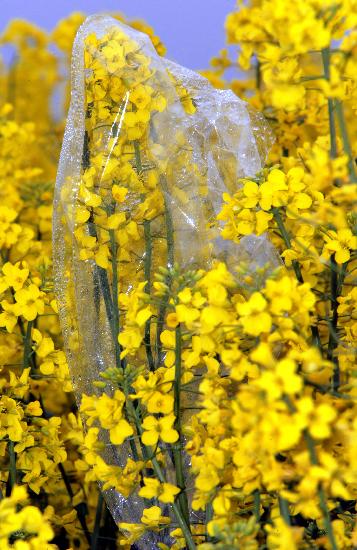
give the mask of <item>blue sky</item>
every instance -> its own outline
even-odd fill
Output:
[[[143,18],[154,27],[156,32],[167,46],[167,57],[181,64],[193,69],[202,69],[207,67],[209,59],[219,51],[224,45],[224,22],[226,14],[230,12],[235,4],[235,0],[102,0],[0,0],[0,33],[12,18],[25,18],[49,30],[53,28],[57,21],[74,11],[81,11],[89,15],[99,12],[119,11],[131,18]]]

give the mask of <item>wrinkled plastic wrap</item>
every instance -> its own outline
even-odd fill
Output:
[[[108,318],[112,314],[104,290],[113,288],[112,308],[118,292],[128,292],[136,280],[147,280],[158,267],[177,263],[185,269],[210,268],[214,259],[224,259],[232,270],[241,261],[248,262],[251,272],[269,262],[274,267],[277,263],[275,252],[266,237],[247,236],[238,244],[222,239],[215,218],[222,206],[222,193],[234,193],[239,177],[253,176],[260,171],[273,140],[271,131],[261,115],[250,111],[245,103],[228,90],[216,90],[203,77],[157,55],[147,36],[107,16],[96,16],[88,18],[78,32],[73,49],[71,101],[57,176],[54,210],[54,262],[55,284],[66,350],[77,398],[83,393],[92,394],[97,391],[92,384],[99,372],[116,364],[115,336]],[[136,494],[126,499],[114,491],[106,491],[106,499],[115,521],[139,522],[144,502]],[[106,444],[104,456],[109,464],[124,465],[131,449],[124,445],[117,449],[101,434]],[[119,273],[115,281],[109,264],[112,259],[111,238],[115,239],[116,259]],[[148,535],[137,545],[141,548],[156,548],[154,538]],[[108,217],[119,214],[112,221],[112,230],[108,231]],[[145,244],[148,227],[150,231],[150,251]]]

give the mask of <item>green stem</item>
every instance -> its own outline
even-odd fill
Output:
[[[172,508],[179,526],[183,533],[187,546],[188,550],[195,550],[196,546],[191,533],[189,526],[186,522],[181,509],[177,502],[172,503]],[[161,483],[165,483],[166,479],[159,463],[156,457],[151,449],[142,444],[143,455],[146,460],[150,458],[153,468],[158,479]],[[138,434],[141,436],[143,432],[138,413],[130,399],[128,399],[125,405],[129,408],[128,413],[133,419],[135,423]]]
[[[166,234],[167,244],[167,266],[169,273],[166,278],[165,282],[169,290],[172,282],[172,278],[170,274],[170,269],[172,269],[174,265],[174,230],[172,216],[167,197],[168,193],[167,184],[164,177],[160,177],[160,183],[163,191],[164,201]],[[160,365],[162,358],[162,344],[160,338],[164,325],[164,321],[169,298],[169,292],[167,292],[160,307],[158,314],[156,338],[156,352],[157,364]]]
[[[260,90],[262,81],[261,66],[259,59],[257,59],[255,67],[255,71],[256,87],[259,91]]]
[[[339,125],[345,153],[348,157],[348,167],[350,179],[352,183],[357,183],[357,179],[355,167],[355,162],[352,151],[348,134],[342,103],[336,99],[335,106],[336,114]]]
[[[152,247],[151,228],[151,224],[149,220],[144,220],[144,234],[146,246],[145,255],[145,264],[144,269],[146,284],[145,291],[150,295],[151,287],[151,275],[152,253]]]
[[[173,446],[173,453],[176,475],[176,484],[181,490],[178,499],[179,504],[186,521],[187,525],[189,525],[189,510],[186,491],[186,486],[184,472],[182,452],[183,443],[182,438],[181,411],[181,373],[182,369],[181,358],[181,328],[179,324],[175,331],[176,344],[175,345],[175,369],[174,392],[174,402],[175,428],[179,434],[179,440]]]
[[[272,211],[279,230],[282,237],[287,248],[291,249],[291,240],[289,235],[286,229],[278,208],[273,208]],[[321,341],[318,328],[315,324],[310,326],[313,342],[319,349],[321,352],[322,348]],[[304,280],[302,275],[300,266],[297,260],[293,260],[292,263],[295,274],[297,279],[299,283],[303,284]]]
[[[318,495],[320,507],[323,517],[325,529],[331,546],[332,550],[338,550],[338,548],[333,531],[330,515],[328,507],[326,495],[323,487],[321,483],[319,483],[318,488]],[[309,452],[310,460],[313,465],[318,465],[318,460],[314,441],[309,432],[306,429],[304,432],[304,438]]]
[[[334,104],[332,98],[328,98],[328,111],[329,119],[330,141],[330,155],[332,159],[336,159],[337,155],[336,127],[334,116]],[[328,81],[330,78],[330,47],[322,49],[322,58],[324,70],[324,76]]]
[[[100,292],[102,294],[106,310],[108,320],[111,330],[114,347],[116,346],[118,339],[118,335],[115,331],[115,328],[113,322],[114,314],[112,297],[111,297],[109,281],[107,271],[96,264],[95,265],[93,276],[94,294],[94,298],[98,311],[99,309]],[[90,167],[90,138],[88,132],[85,131],[83,144],[82,159],[82,169],[84,171]],[[93,210],[87,223],[89,234],[98,240],[96,227],[94,221]]]
[[[329,335],[327,355],[328,359],[334,363],[334,370],[332,380],[332,387],[333,391],[337,391],[340,384],[340,373],[338,357],[333,353],[338,345],[334,336],[337,332],[338,316],[338,302],[339,276],[338,267],[334,256],[333,254],[330,261],[331,263],[331,305],[332,317]]]
[[[77,513],[78,519],[80,523],[90,548],[91,546],[91,536],[87,525],[85,515],[86,517],[87,509],[85,502],[81,502],[74,506]],[[72,502],[74,494],[72,487],[64,467],[62,463],[59,463],[58,466],[60,472],[67,491],[69,497]]]
[[[135,156],[136,168],[139,176],[141,174],[142,170],[142,164],[140,150],[140,146],[138,141],[136,140],[133,142],[134,146],[134,152]]]
[[[150,295],[151,293],[151,280],[152,258],[152,248],[151,225],[149,220],[144,220],[144,233],[145,245],[144,268],[144,274],[146,282],[145,292]],[[149,367],[150,371],[156,370],[151,347],[151,322],[149,318],[145,325],[144,343]],[[136,169],[139,176],[143,171],[139,141],[136,140],[133,142],[134,148]]]
[[[166,181],[162,176],[160,179],[160,183],[163,190],[164,195],[165,217],[167,244],[167,268],[174,268],[174,229],[172,216],[170,208],[168,202],[168,190]]]
[[[152,246],[151,229],[151,225],[150,221],[146,220],[144,222],[144,233],[146,250],[145,251],[145,255],[144,270],[146,283],[145,292],[151,296],[151,280],[152,258]],[[150,371],[155,371],[155,365],[151,345],[151,321],[149,318],[145,325],[145,330],[144,341],[148,363]]]
[[[111,329],[113,342],[114,346],[116,346],[118,335],[115,331],[115,327],[113,323],[114,315],[114,309],[113,302],[110,290],[110,286],[107,271],[103,268],[95,264],[95,271],[94,282],[99,281],[99,288],[104,300],[105,307],[109,325]],[[97,233],[93,218],[92,214],[88,222],[89,234],[97,239]]]
[[[208,524],[213,518],[213,507],[212,502],[208,502],[205,508],[205,518],[206,532],[206,536],[207,542],[213,542],[213,538],[209,535],[208,530]]]
[[[101,289],[105,302],[108,321],[112,329],[113,334],[115,334],[114,318],[113,309],[113,304],[111,298],[108,279],[106,271],[99,268],[99,276]],[[176,501],[172,505],[174,514],[186,540],[188,550],[195,550],[196,546],[193,539],[188,523],[182,513],[181,507]],[[154,470],[160,482],[164,483],[166,480],[159,463],[156,457],[149,450],[146,446],[142,444],[143,455],[147,460],[150,458]],[[137,432],[140,436],[143,432],[138,412],[131,400],[127,397],[126,404],[129,417],[133,418],[136,426]],[[142,168],[139,145],[137,141],[134,141],[134,147],[136,162],[138,173],[141,173]],[[168,260],[173,266],[173,248],[168,248]],[[93,223],[89,224],[90,229],[96,233],[96,231]],[[173,243],[173,231],[171,222],[171,233],[168,239],[172,238]],[[110,292],[106,293],[107,289]],[[101,273],[104,272],[105,276]]]
[[[253,496],[254,502],[253,500],[254,510],[254,514],[257,524],[260,520],[260,510],[261,498],[259,489],[257,489],[253,492]]]
[[[17,481],[16,460],[16,454],[14,450],[14,442],[10,440],[9,441],[8,445],[9,461],[9,478],[10,492],[11,492]]]
[[[96,550],[99,538],[100,528],[101,521],[104,501],[103,495],[101,491],[99,491],[97,506],[96,512],[95,521],[92,537],[91,550]]]
[[[330,328],[327,355],[328,359],[334,363],[334,370],[332,380],[332,390],[337,391],[340,384],[340,374],[339,361],[337,356],[335,356],[334,351],[337,346],[335,335],[337,333],[338,315],[338,303],[337,299],[339,295],[339,287],[342,287],[344,275],[341,274],[341,280],[339,283],[339,269],[333,254],[330,261],[331,269],[331,280],[330,284],[331,294],[331,306],[332,316]],[[334,106],[332,98],[328,98],[329,125],[330,133],[330,158],[334,160],[337,156],[336,129],[334,114]],[[348,154],[349,162],[352,160],[352,152],[350,148],[347,132],[345,126],[341,102],[336,102],[336,110],[344,145],[345,152]],[[322,57],[324,69],[324,76],[328,81],[330,78],[330,48],[326,48],[322,50]],[[349,168],[350,174],[354,174],[354,167],[349,164]]]
[[[114,342],[116,361],[117,366],[120,366],[122,362],[120,358],[120,348],[118,340],[118,336],[120,331],[120,319],[119,315],[118,292],[118,266],[117,249],[118,249],[115,237],[115,233],[114,229],[109,231],[110,239],[111,252],[112,274],[112,285],[113,307],[113,328],[112,332],[117,335]]]
[[[279,209],[275,207],[273,211],[274,218],[276,222],[281,235],[287,248],[291,249],[291,240],[289,235],[286,229],[280,213]],[[292,260],[292,264],[297,280],[301,283],[303,283],[303,278],[301,272],[300,266],[297,260]]]
[[[29,321],[28,320],[27,327],[24,339],[24,343],[23,364],[23,370],[27,368],[30,362],[31,347],[32,341],[32,335],[33,321]]]
[[[333,530],[327,503],[327,499],[322,483],[319,483],[318,488],[318,493],[319,503],[322,514],[326,532],[331,545],[332,550],[338,550]],[[319,464],[315,446],[314,440],[306,428],[303,432],[303,436],[308,450],[310,461],[313,466],[318,466]],[[285,395],[283,399],[287,405],[290,412],[295,413],[296,409],[289,396]]]
[[[288,503],[283,497],[279,496],[279,505],[280,513],[285,523],[289,526],[291,526],[291,522],[289,510]]]

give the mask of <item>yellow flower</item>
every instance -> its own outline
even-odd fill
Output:
[[[15,400],[3,395],[0,400],[1,413],[0,414],[0,437],[2,438],[6,435],[8,435],[9,439],[13,441],[17,442],[21,440],[25,425],[21,422],[23,417],[23,411],[19,403],[18,405]]]
[[[272,320],[267,310],[268,303],[260,292],[254,292],[248,301],[243,303],[237,304],[236,308],[238,313],[240,316],[240,320],[246,333],[250,335],[257,336],[265,332],[270,332],[272,324]]]
[[[157,498],[162,502],[167,503],[173,503],[177,494],[180,492],[180,489],[174,485],[170,483],[160,483],[160,481],[154,478],[150,478],[144,477],[143,480],[146,485],[139,490],[139,495],[146,499]]]
[[[108,229],[118,229],[118,227],[122,225],[126,220],[126,216],[124,212],[120,212],[112,215],[108,217],[106,225],[107,230]]]
[[[83,395],[82,398],[81,411],[88,416],[88,424],[91,425],[94,420],[98,419],[103,428],[109,430],[110,439],[113,444],[117,445],[121,445],[127,437],[130,437],[134,432],[133,428],[123,416],[123,406],[125,402],[125,394],[119,390],[115,390],[113,397],[103,394],[98,398],[91,396]]]
[[[297,367],[293,360],[286,358],[277,363],[274,370],[264,371],[255,382],[256,385],[265,391],[270,400],[274,400],[280,398],[283,394],[293,395],[299,392],[303,386],[303,379],[296,373]]]
[[[147,85],[140,84],[136,86],[130,96],[130,101],[139,109],[145,109],[149,105],[151,101],[151,97],[154,91],[153,88]]]
[[[117,421],[115,425],[109,430],[110,434],[110,441],[115,445],[121,445],[127,437],[130,437],[134,432],[133,428],[130,425],[125,419],[121,418],[121,419]]]
[[[150,306],[148,306],[145,308],[140,310],[137,314],[135,319],[139,327],[143,327],[148,320],[149,320],[152,315],[152,310]]]
[[[303,528],[288,526],[281,517],[278,516],[273,519],[273,525],[267,524],[265,528],[268,534],[267,538],[268,548],[273,550],[297,550],[303,535]]]
[[[43,413],[43,411],[40,405],[40,402],[38,401],[32,401],[27,405],[25,409],[25,413],[30,415],[33,416],[41,416]]]
[[[38,337],[34,330],[33,339],[33,340],[39,343],[39,344],[36,349],[36,353],[40,358],[44,358],[50,354],[54,352],[54,343],[51,337],[42,337],[42,334]]]
[[[271,312],[277,315],[281,315],[284,312],[288,312],[292,309],[293,303],[293,297],[296,290],[296,283],[289,275],[276,280],[266,280],[266,287],[264,291],[265,296],[269,298],[270,302],[270,308]]]
[[[170,518],[162,516],[162,510],[157,506],[152,506],[152,507],[144,509],[141,519],[141,522],[149,528],[154,529],[162,525],[166,525],[170,523]]]
[[[18,262],[14,265],[8,262],[2,266],[2,271],[4,275],[4,279],[8,286],[13,288],[16,291],[22,288],[24,283],[29,275],[29,271],[28,267],[20,268],[21,262]]]
[[[309,431],[312,437],[319,440],[328,438],[331,434],[331,425],[337,415],[336,410],[328,403],[321,403],[317,405],[310,397],[302,397],[297,404],[297,413],[300,421]]]
[[[150,112],[144,109],[141,109],[135,112],[126,112],[123,121],[127,134],[129,140],[135,140],[141,138],[147,129],[147,125],[150,119]]]
[[[328,256],[335,253],[335,257],[336,263],[341,264],[349,261],[351,256],[351,251],[356,250],[357,246],[357,236],[353,235],[352,231],[349,229],[341,229],[336,232],[334,231],[329,231],[327,235],[324,237],[327,242],[325,244],[323,256],[327,255]]]
[[[120,542],[121,546],[127,545],[129,547],[134,544],[137,540],[141,538],[144,533],[145,533],[146,529],[145,525],[141,524],[128,523],[124,522],[119,522],[118,526],[126,535],[125,539]]]
[[[1,532],[4,548],[16,547],[37,550],[41,548],[50,548],[50,541],[54,538],[54,533],[48,520],[48,509],[41,513],[40,509],[34,506],[25,505],[27,500],[27,494],[25,486],[15,486],[10,496],[0,501]],[[8,539],[13,541],[8,543]]]
[[[216,285],[208,288],[207,291],[208,300],[211,305],[216,306],[222,306],[226,303],[227,295],[227,291],[226,289],[223,285],[217,284]]]
[[[258,203],[263,210],[268,211],[270,210],[272,206],[277,207],[282,205],[286,200],[287,192],[286,175],[280,170],[274,169],[269,172],[268,177],[266,182],[263,182],[259,187],[255,182],[247,181],[244,186],[243,191],[246,198],[242,201],[244,206],[247,208],[254,208]]]
[[[160,335],[160,340],[163,345],[165,349],[175,349],[176,341],[175,333],[174,331],[164,330]]]
[[[15,293],[16,307],[16,315],[21,315],[28,321],[32,321],[39,315],[44,313],[44,303],[43,299],[44,293],[39,290],[38,286],[34,284],[30,284],[28,287],[20,289]]]
[[[123,347],[123,351],[121,354],[121,358],[125,357],[127,354],[135,352],[139,348],[143,338],[143,335],[139,327],[128,327],[118,334],[118,341]]]
[[[128,192],[128,189],[124,187],[122,187],[116,184],[115,183],[112,187],[112,195],[115,201],[119,203],[121,203],[125,201],[126,196]]]
[[[178,323],[185,323],[189,329],[193,324],[194,322],[195,321],[199,318],[200,314],[199,310],[193,307],[188,306],[184,304],[178,304],[175,309],[176,313],[176,316]]]
[[[163,441],[167,443],[174,443],[178,440],[179,436],[178,432],[172,427],[175,421],[175,417],[172,413],[168,415],[158,419],[153,416],[146,416],[143,421],[142,426],[144,431],[141,437],[144,445],[151,446],[156,446],[158,442],[159,438]]]
[[[271,94],[271,98],[273,106],[288,111],[293,111],[304,106],[304,103],[306,91],[304,86],[295,84],[290,85],[288,84],[277,84],[272,90]]]
[[[149,413],[157,413],[168,414],[172,412],[174,407],[174,399],[172,395],[163,393],[158,391],[155,391],[150,398],[146,402],[147,409]]]
[[[76,210],[75,219],[78,224],[82,224],[87,222],[90,216],[90,210],[83,206],[78,206]]]
[[[205,492],[209,492],[216,487],[219,483],[220,479],[216,468],[212,464],[206,463],[201,463],[198,474],[195,481],[195,486],[200,490]]]
[[[16,305],[10,303],[6,300],[1,300],[1,306],[3,310],[0,314],[0,327],[5,327],[8,332],[12,333],[17,323],[17,316],[15,312],[16,310]]]
[[[87,188],[82,184],[81,184],[79,192],[79,197],[84,201],[85,205],[91,207],[95,208],[100,206],[102,201],[101,197],[95,193],[90,192],[88,188]]]

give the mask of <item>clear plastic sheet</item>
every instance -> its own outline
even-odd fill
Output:
[[[78,401],[83,393],[102,393],[91,385],[100,371],[116,364],[117,350],[110,318],[119,293],[128,292],[138,280],[147,280],[158,267],[177,263],[185,269],[210,268],[214,259],[224,259],[231,269],[244,260],[252,272],[269,262],[273,269],[279,263],[274,248],[265,236],[246,236],[237,244],[222,239],[215,218],[221,208],[223,192],[234,193],[239,177],[253,176],[260,171],[273,140],[272,133],[264,119],[228,90],[216,90],[201,76],[157,55],[147,36],[107,16],[95,16],[87,19],[78,32],[73,48],[71,101],[56,182],[53,229],[55,285],[67,356]],[[114,491],[106,491],[106,499],[115,521],[139,522],[144,502],[135,494],[126,499]],[[118,448],[110,444],[106,434],[100,435],[106,444],[104,458],[108,463],[124,466],[131,453],[126,443]],[[113,254],[109,239],[114,237],[118,274],[116,282],[110,265]],[[137,544],[137,548],[156,548],[154,535],[147,535]],[[120,224],[112,217],[112,229],[108,231],[108,217],[119,214]],[[111,306],[105,293],[108,288],[113,290]],[[147,247],[147,230],[151,248]]]

